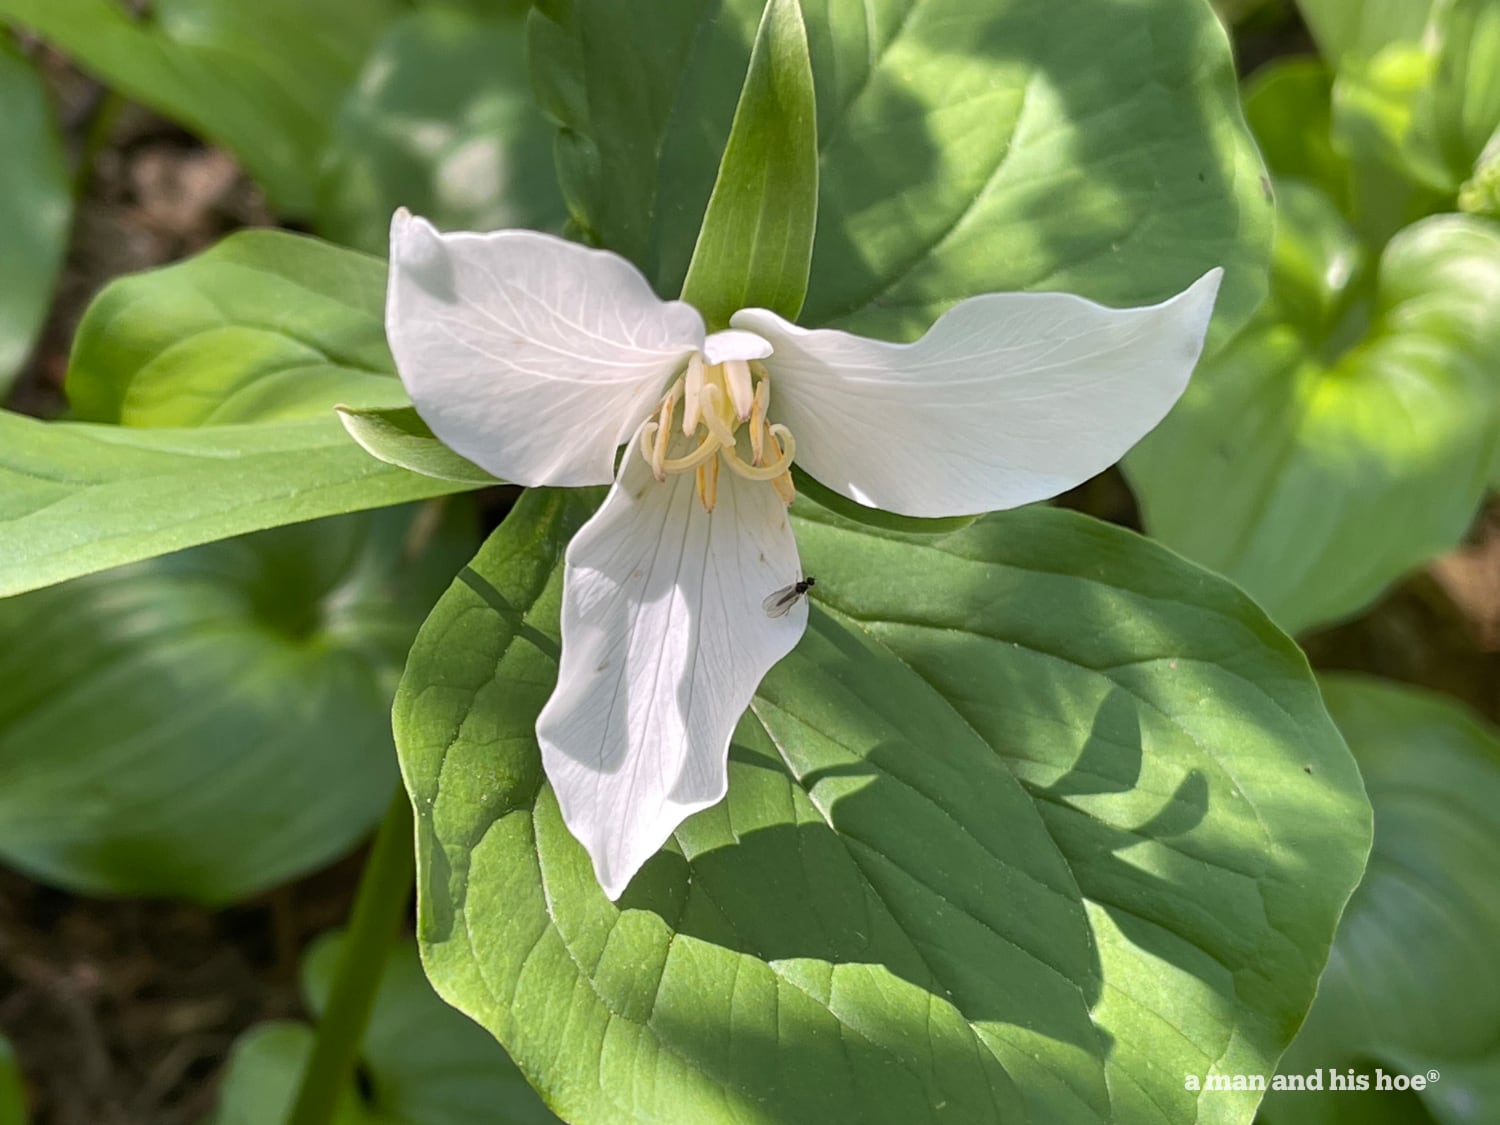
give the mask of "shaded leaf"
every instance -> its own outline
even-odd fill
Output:
[[[0,219],[0,333],[0,400],[27,358],[49,310],[52,291],[63,261],[72,211],[71,183],[43,78],[29,60],[0,38],[0,135]]]
[[[391,214],[402,205],[447,229],[561,229],[566,217],[552,159],[553,129],[536,108],[527,71],[523,14],[469,15],[452,8],[433,6],[394,21],[373,49],[339,110],[319,181],[318,229],[327,237],[385,256]]]
[[[1364,677],[1332,675],[1323,677],[1324,695],[1360,766],[1375,813],[1375,839],[1368,872],[1347,907],[1313,1011],[1282,1063],[1284,1073],[1306,1073],[1319,1066],[1373,1075],[1376,1065],[1390,1073],[1439,1075],[1421,1094],[1271,1094],[1264,1112],[1269,1125],[1377,1120],[1369,1115],[1381,1102],[1407,1106],[1403,1122],[1432,1119],[1447,1125],[1481,1125],[1500,1116],[1500,970],[1490,952],[1500,938],[1500,736],[1455,702],[1437,695]]]
[[[391,510],[283,528],[122,568],[0,602],[0,778],[0,857],[40,879],[89,893],[177,896],[212,904],[227,903],[314,869],[347,850],[368,831],[388,803],[394,772],[386,708],[416,626],[473,543],[462,509],[443,525],[413,510]]]

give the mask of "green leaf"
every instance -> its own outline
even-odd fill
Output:
[[[795,321],[805,298],[817,224],[818,174],[817,114],[807,38],[799,0],[768,0],[752,51],[748,70],[714,186],[682,288],[682,297],[701,311],[711,330],[726,328],[731,315],[742,308],[763,307]]]
[[[1306,1073],[1318,1067],[1440,1075],[1420,1096],[1431,1118],[1446,1125],[1481,1125],[1500,1119],[1500,972],[1490,952],[1500,940],[1500,899],[1495,892],[1495,872],[1500,869],[1500,734],[1448,698],[1368,678],[1339,675],[1323,677],[1324,695],[1360,766],[1375,812],[1375,840],[1368,871],[1344,915],[1313,1012],[1281,1065],[1284,1073]],[[1351,1094],[1269,1094],[1264,1112],[1270,1125],[1309,1125],[1357,1120],[1360,1102],[1346,1106]],[[1371,1094],[1365,1103],[1395,1100],[1395,1094]]]
[[[979,5],[968,0],[835,0],[804,11],[817,94],[820,155],[817,241],[802,320],[890,338],[913,338],[956,301],[981,291],[1064,289],[1112,304],[1144,304],[1175,294],[1212,265],[1227,267],[1219,305],[1221,332],[1242,324],[1263,296],[1272,211],[1259,160],[1243,123],[1226,35],[1201,0],[1150,0],[1124,5],[1034,0]],[[680,289],[730,127],[762,0],[655,0],[623,6],[610,0],[546,0],[533,17],[531,58],[545,109],[562,123],[558,167],[574,217],[593,240],[630,257],[666,295]]]
[[[390,410],[366,410],[340,406],[337,412],[348,434],[371,455],[386,463],[434,478],[479,486],[501,483],[498,479],[459,455],[440,442],[412,406]]]
[[[241,1035],[232,1048],[220,1083],[218,1108],[208,1125],[268,1125],[286,1120],[293,1103],[299,1079],[313,1048],[316,1033],[307,1025],[287,1020],[275,1020],[257,1024]],[[353,1083],[340,1100],[329,1125],[402,1125],[375,1116],[363,1105]]]
[[[1436,50],[1438,60],[1433,85],[1434,111],[1441,145],[1451,166],[1462,176],[1470,173],[1500,127],[1500,8],[1490,0],[1452,0],[1435,16],[1433,31],[1438,43]]]
[[[238,534],[342,513],[397,504],[463,490],[465,485],[418,475],[378,462],[352,441],[334,416],[281,423],[138,431],[123,427],[44,422],[0,411],[0,533],[7,548],[0,556],[0,597]]]
[[[19,1066],[9,1042],[0,1035],[0,1125],[27,1125],[28,1116],[23,1082]]]
[[[447,8],[426,8],[394,22],[371,53],[338,114],[320,179],[318,229],[329,238],[385,255],[391,214],[403,204],[446,229],[560,229],[567,218],[552,159],[553,130],[535,106],[526,66],[524,20],[518,12],[486,18]]]
[[[352,1086],[336,1120],[340,1125],[379,1121],[392,1125],[549,1125],[556,1122],[501,1049],[479,1028],[441,1001],[427,984],[410,941],[395,946],[382,978],[361,1054],[369,1085],[369,1095],[358,1094]],[[313,1030],[300,1023],[276,1022],[257,1026],[240,1038],[232,1054],[213,1125],[263,1125],[284,1120],[313,1041]],[[302,989],[315,1015],[321,1015],[341,938],[330,933],[313,945],[303,962]]]
[[[604,899],[543,778],[532,727],[555,679],[562,549],[591,506],[572,495],[531,491],[439,603],[415,643],[394,712],[398,747],[418,818],[419,941],[437,991],[496,1034],[560,1114],[572,1122],[991,1122],[1249,1122],[1256,1097],[1185,1092],[1185,1074],[1268,1073],[1307,1009],[1340,909],[1362,870],[1370,826],[1359,779],[1297,649],[1236,589],[1145,540],[1070,513],[1037,508],[989,517],[946,537],[881,534],[826,516],[796,521],[804,566],[819,576],[812,622],[799,648],[770,673],[735,735],[727,801],[687,820],[616,905]]]
[[[1261,67],[1245,85],[1245,113],[1268,167],[1278,180],[1297,179],[1319,187],[1343,210],[1348,209],[1350,185],[1346,158],[1333,147],[1331,134],[1333,75],[1320,60],[1284,57]]]
[[[235,0],[154,0],[149,19],[136,20],[118,0],[0,0],[0,17],[33,30],[114,89],[230,150],[263,185],[277,207],[291,216],[308,216],[314,209],[315,171],[337,107],[359,64],[394,11],[394,0],[265,0],[250,6]]]
[[[26,360],[49,311],[52,292],[66,249],[72,210],[71,183],[43,77],[31,63],[0,36],[0,128],[0,221],[0,346],[0,400]]]
[[[367,832],[388,804],[394,775],[388,704],[416,626],[474,544],[466,509],[438,524],[422,510],[394,510],[304,524],[160,558],[0,602],[0,854],[5,862],[47,882],[90,893],[184,897],[209,904],[229,903],[314,869],[347,851]]]
[[[1369,58],[1391,43],[1420,41],[1431,11],[1438,6],[1437,0],[1297,0],[1297,4],[1322,53],[1332,64],[1341,66],[1347,59]]]
[[[79,328],[70,361],[66,387],[76,418],[134,426],[190,426],[327,416],[335,404],[396,407],[409,404],[385,343],[383,313],[386,266],[381,260],[307,237],[270,231],[237,232],[191,260],[113,281],[91,304]]]
[[[1500,323],[1492,313],[1500,299],[1500,226],[1456,215],[1433,216],[1392,238],[1376,265],[1365,261],[1353,235],[1328,201],[1307,187],[1285,182],[1272,296],[1253,323],[1217,355],[1201,364],[1177,409],[1126,461],[1149,532],[1177,550],[1238,582],[1286,629],[1297,631],[1356,613],[1403,573],[1457,544],[1474,517],[1500,444]]]

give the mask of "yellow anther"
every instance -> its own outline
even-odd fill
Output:
[[[753,464],[760,465],[763,459],[766,414],[769,404],[769,379],[762,377],[756,386],[749,425]]]
[[[682,431],[685,436],[691,436],[697,429],[700,417],[702,392],[704,385],[704,366],[701,356],[696,354],[690,358],[685,375],[685,392]]]
[[[784,504],[789,505],[793,503],[796,495],[795,488],[790,472],[786,472],[772,481],[773,487]]]
[[[700,502],[706,512],[712,512],[716,504],[719,472],[719,459],[714,459],[698,466],[697,471],[697,489]]]

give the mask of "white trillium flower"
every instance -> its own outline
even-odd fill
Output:
[[[763,308],[738,311],[729,330],[708,334],[698,311],[680,301],[662,301],[634,266],[617,255],[535,232],[444,233],[402,210],[392,226],[387,331],[397,368],[419,414],[445,444],[501,479],[527,486],[612,485],[607,499],[566,549],[559,682],[536,723],[544,767],[569,830],[587,849],[603,889],[613,900],[684,819],[726,795],[729,738],[765,673],[797,644],[808,622],[805,599],[775,617],[762,606],[768,595],[802,578],[790,520],[792,459],[826,486],[862,504],[909,516],[942,517],[1004,509],[1051,497],[1106,469],[1158,423],[1180,396],[1200,353],[1222,271],[1212,269],[1184,292],[1154,307],[1113,309],[1058,293],[987,294],[961,301],[914,343],[897,345],[828,329],[806,330]]]

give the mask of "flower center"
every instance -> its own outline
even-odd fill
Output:
[[[720,464],[748,480],[769,481],[783,502],[789,505],[796,495],[789,470],[795,453],[794,438],[786,426],[768,422],[771,381],[766,368],[758,361],[728,360],[720,364],[705,364],[701,355],[695,355],[660,403],[656,419],[642,427],[639,449],[659,482],[669,475],[695,470],[699,500],[707,512],[715,507]],[[697,443],[689,452],[677,457],[667,456],[680,404],[681,408],[681,432],[688,444]],[[741,453],[740,435],[745,430],[747,457]]]

